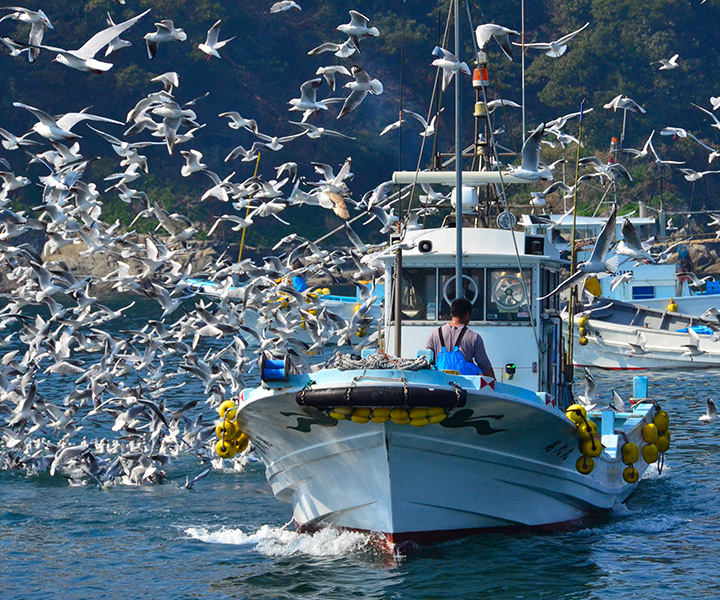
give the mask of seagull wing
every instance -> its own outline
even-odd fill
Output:
[[[597,239],[589,262],[599,262],[604,261],[607,254],[614,240],[615,234],[615,229],[617,213],[617,205],[613,205],[613,208],[611,214]]]
[[[52,127],[56,126],[56,120],[48,114],[41,110],[25,104],[18,102],[14,102],[13,106],[26,109],[37,118],[42,123]]]
[[[150,12],[150,8],[142,13],[128,20],[113,26],[107,28],[95,34],[82,46],[75,53],[84,58],[93,58],[96,53],[107,45],[116,37],[139,21],[145,15]]]
[[[544,123],[538,126],[527,138],[523,145],[522,152],[522,164],[521,168],[533,171],[537,171],[539,168],[540,156],[540,147],[545,127]]]
[[[220,30],[222,21],[220,19],[214,23],[212,27],[208,30],[205,43],[208,46],[213,47],[217,44],[219,37]]]
[[[632,222],[626,218],[622,227],[622,235],[627,246],[639,252],[643,252],[642,243]]]
[[[552,291],[546,295],[541,297],[537,298],[537,300],[543,300],[568,288],[578,284],[585,280],[589,275],[589,274],[582,271],[578,271],[562,282]]]
[[[339,119],[353,111],[359,104],[363,101],[367,94],[367,90],[359,90],[357,89],[352,91],[350,95],[346,99],[340,112],[337,119]]]
[[[574,37],[579,33],[589,26],[589,21],[584,26],[573,32],[559,38],[556,42],[558,45],[562,45],[566,43]]]

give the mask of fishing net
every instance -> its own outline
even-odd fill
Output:
[[[423,356],[412,359],[406,359],[390,356],[379,352],[364,358],[360,358],[355,355],[344,354],[337,352],[331,362],[333,367],[340,370],[353,370],[370,369],[416,371],[431,368],[427,358]]]

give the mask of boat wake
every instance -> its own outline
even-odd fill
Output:
[[[291,556],[300,554],[319,557],[342,556],[364,550],[372,543],[369,535],[356,532],[342,531],[326,528],[312,534],[290,531],[281,527],[272,527],[264,524],[254,533],[247,533],[240,529],[223,528],[214,532],[202,527],[190,527],[184,531],[192,538],[206,543],[253,547],[253,549],[264,555],[276,557]]]

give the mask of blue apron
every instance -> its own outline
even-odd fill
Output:
[[[460,342],[468,328],[465,326],[458,337],[455,345],[452,350],[446,348],[444,339],[442,333],[442,326],[438,330],[441,345],[441,349],[436,359],[435,363],[438,370],[453,370],[465,375],[478,375],[482,374],[481,369],[473,362],[467,360],[459,349]]]

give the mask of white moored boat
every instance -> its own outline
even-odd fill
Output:
[[[714,332],[708,325],[718,325],[717,319],[709,319],[663,310],[659,310],[601,298],[576,316],[573,334],[577,343],[574,348],[573,361],[576,366],[589,366],[610,369],[635,369],[710,368],[720,367],[720,345],[714,339]],[[563,319],[567,326],[568,314],[563,312]],[[689,328],[694,331],[694,335],[687,332]]]

